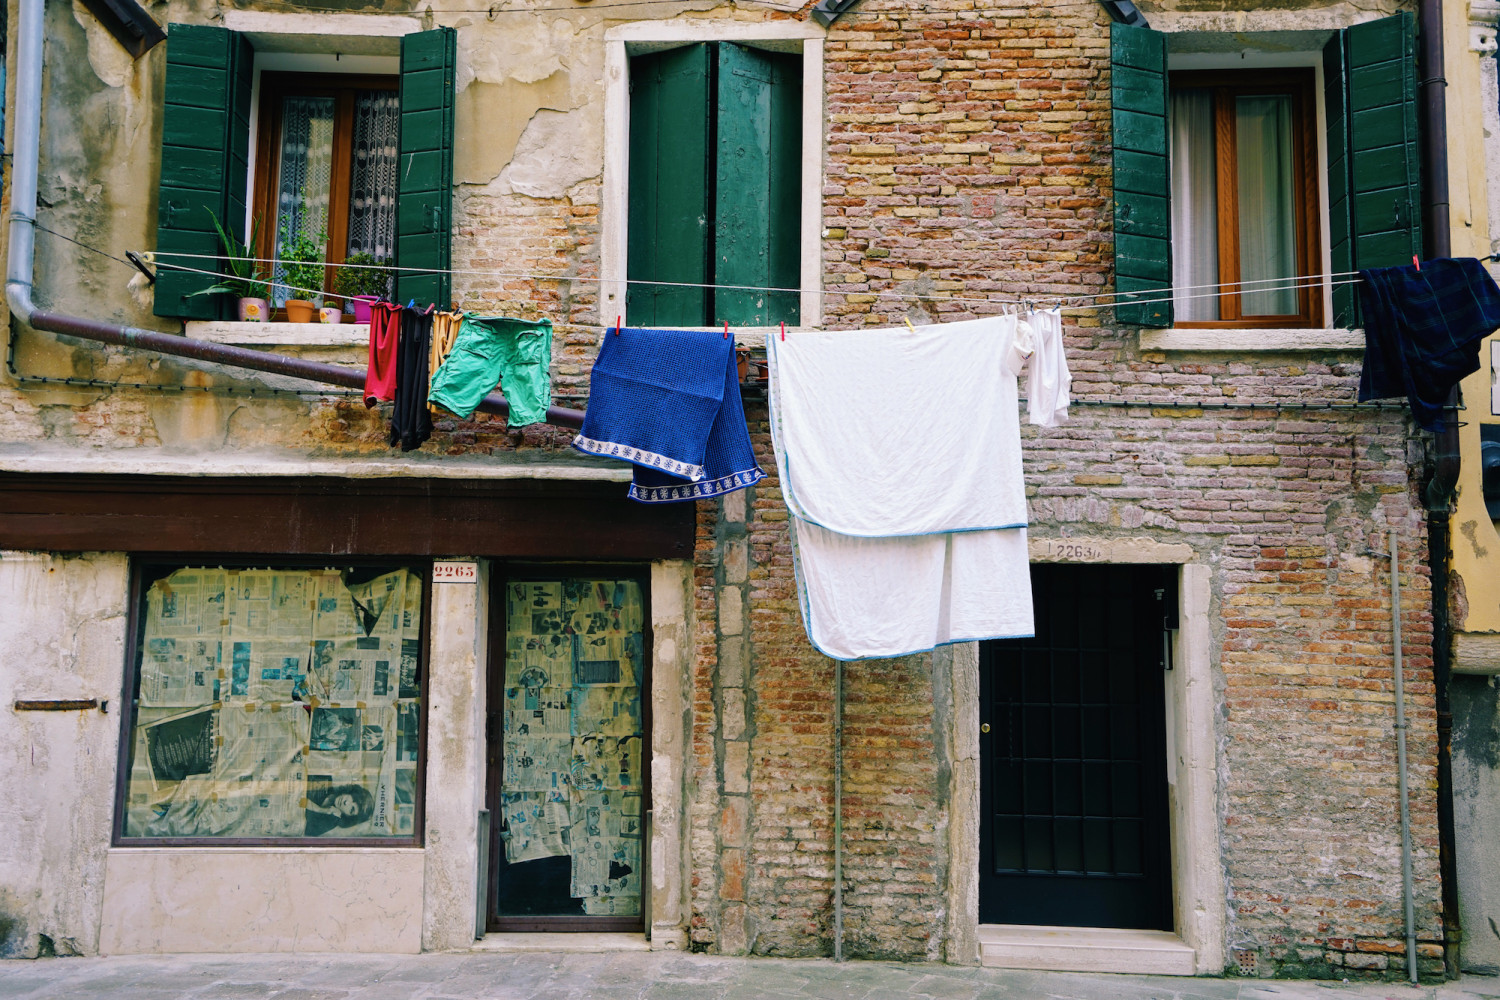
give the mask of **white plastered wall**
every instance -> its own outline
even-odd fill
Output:
[[[1143,538],[1111,539],[1070,538],[1063,540],[1032,537],[1030,544],[1032,562],[1051,562],[1179,565],[1179,626],[1173,645],[1174,668],[1166,676],[1167,761],[1175,931],[1182,942],[1194,950],[1194,968],[1197,975],[1219,975],[1225,964],[1226,902],[1218,823],[1213,677],[1208,614],[1211,600],[1211,567],[1195,561],[1192,547]],[[947,960],[968,965],[979,961],[978,887],[979,795],[979,660],[977,643],[938,653],[934,669],[952,669],[953,708],[950,729],[949,919]]]

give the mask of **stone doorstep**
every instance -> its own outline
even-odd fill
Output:
[[[1162,931],[1015,925],[980,925],[978,931],[982,967],[1054,971],[1193,976],[1196,972],[1195,951],[1174,934]]]
[[[652,949],[642,933],[575,933],[529,932],[525,933],[490,933],[473,944],[471,951],[487,953],[547,952],[552,953],[590,953],[635,951],[646,952]]]

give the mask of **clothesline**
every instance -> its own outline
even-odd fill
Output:
[[[483,269],[439,269],[374,265],[340,264],[336,267],[383,269],[387,271],[458,276],[482,276],[539,281],[557,281],[730,291],[748,291],[772,294],[862,295],[888,299],[931,301],[1030,309],[1054,302],[1063,313],[1089,312],[1102,306],[1067,306],[1060,303],[1083,299],[1113,298],[1118,301],[1103,306],[1158,304],[1182,299],[1217,298],[1224,289],[1237,288],[1248,294],[1322,287],[1326,282],[1331,288],[1360,282],[1357,271],[1339,272],[1326,276],[1317,275],[1163,287],[1133,292],[1111,292],[1058,295],[1043,293],[1010,298],[939,297],[929,294],[863,290],[783,288],[746,285],[551,275]],[[197,260],[217,260],[215,255],[162,252],[141,252],[142,259],[178,271],[222,278],[221,272],[196,268],[158,258],[170,257]],[[349,299],[353,297],[277,282],[277,287],[338,299]],[[276,258],[239,258],[250,262],[275,265],[287,262]],[[602,322],[598,324],[554,324],[589,329],[610,325]]]

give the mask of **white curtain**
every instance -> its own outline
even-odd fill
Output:
[[[1291,96],[1285,95],[1236,97],[1237,156],[1241,282],[1288,278],[1296,274],[1295,227],[1292,157]],[[1241,311],[1243,316],[1289,315],[1298,313],[1297,292],[1294,288],[1246,284],[1241,296]]]
[[[1174,318],[1178,322],[1219,320],[1218,301],[1213,287],[1218,281],[1216,166],[1212,92],[1201,89],[1178,89],[1171,94],[1171,162],[1172,272]]]

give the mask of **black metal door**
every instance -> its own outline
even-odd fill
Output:
[[[1163,661],[1164,610],[1175,605],[1174,567],[1039,565],[1031,566],[1037,633],[1033,639],[988,641],[981,646],[981,851],[980,922],[1172,930]]]

